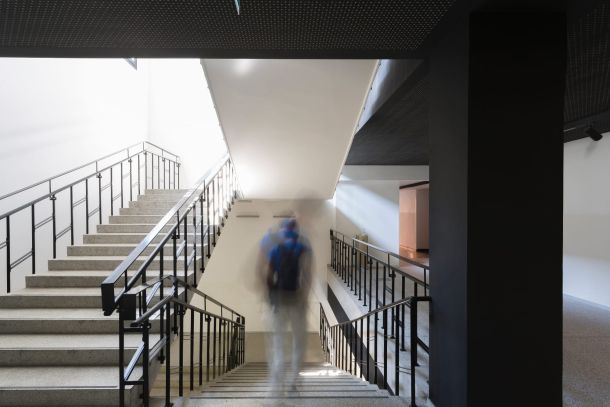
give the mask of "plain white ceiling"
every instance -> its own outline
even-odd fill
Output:
[[[264,199],[332,198],[336,184],[347,154],[377,64],[377,60],[218,60],[204,59],[202,63],[231,155],[234,160],[243,193],[247,198]]]

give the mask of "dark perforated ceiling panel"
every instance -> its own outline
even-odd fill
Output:
[[[172,56],[188,54],[204,57],[225,56],[245,57],[250,54],[275,56],[292,55],[298,51],[303,56],[351,55],[354,51],[376,54],[401,54],[416,50],[451,5],[454,0],[387,0],[383,1],[275,0],[241,0],[240,15],[236,10],[234,0],[42,0],[0,0],[0,48],[4,55],[17,54],[43,55],[53,50],[63,50],[64,54],[86,55],[95,51],[122,57],[155,55]]]

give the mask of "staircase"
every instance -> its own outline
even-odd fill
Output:
[[[275,405],[284,406],[348,406],[353,407],[374,405],[379,407],[404,406],[404,401],[397,397],[390,396],[388,392],[366,382],[344,371],[323,363],[315,363],[305,364],[300,372],[295,389],[286,391],[282,396],[272,396],[268,376],[268,366],[263,363],[248,363],[243,366],[222,377],[204,388],[200,394],[191,394],[189,399],[185,401],[185,407],[232,406],[247,406],[251,407]]]
[[[102,315],[100,284],[136,246],[176,202],[185,194],[186,190],[148,190],[135,201],[129,203],[129,207],[121,209],[119,215],[109,217],[109,223],[97,225],[97,233],[83,236],[83,245],[68,246],[66,257],[48,260],[48,271],[26,276],[26,287],[7,295],[0,296],[0,406],[69,406],[118,405],[118,318],[116,313],[109,317]],[[132,356],[141,340],[141,334],[127,334],[125,340],[126,357]],[[128,387],[127,404],[138,405],[139,392]],[[164,273],[172,273],[171,259],[164,267]],[[151,331],[159,331],[158,321],[153,320]],[[148,269],[159,270],[159,261],[155,262]],[[133,265],[142,264],[143,257]],[[177,268],[182,269],[182,259]],[[187,236],[190,243],[194,236]],[[156,240],[163,238],[163,233]],[[192,253],[193,247],[187,248]]]

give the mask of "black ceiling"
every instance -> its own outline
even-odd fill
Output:
[[[585,130],[591,125],[600,132],[610,131],[610,1],[591,1],[587,3],[582,0],[569,8],[568,47],[568,56],[564,116],[565,120],[564,141],[567,142],[586,137]],[[393,96],[384,103],[359,130],[354,138],[346,163],[350,165],[417,165],[428,164],[428,114],[426,100],[427,82],[425,78],[426,74],[419,69],[412,80],[408,80],[398,87]]]
[[[415,53],[455,0],[390,0],[376,1],[342,0],[241,0],[240,15],[233,0],[0,0],[0,56],[115,56],[120,57],[175,56],[212,57],[302,57],[405,57]]]

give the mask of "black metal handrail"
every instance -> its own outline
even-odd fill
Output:
[[[429,266],[425,264],[409,259],[358,239],[348,237],[344,234],[331,228],[330,232],[331,246],[331,265],[335,271],[364,304],[371,311],[378,307],[387,305],[386,294],[390,294],[390,302],[394,302],[398,294],[402,298],[407,298],[406,288],[407,280],[413,283],[413,295],[418,297],[418,288],[422,287],[424,296],[427,296],[429,287],[428,280]],[[421,276],[415,275],[411,272],[401,269],[400,262],[406,262],[421,269]],[[400,293],[397,292],[396,281],[397,276],[401,277]],[[378,254],[368,249],[383,253],[385,258],[380,258]],[[381,274],[383,285],[380,290],[379,278]],[[386,285],[387,276],[391,278],[390,286]],[[392,259],[398,260],[399,264],[392,264]]]
[[[170,360],[169,347],[173,337],[171,331],[180,337],[179,350],[179,397],[183,396],[183,360],[184,316],[188,309],[191,313],[191,367],[193,367],[195,312],[199,315],[200,333],[199,380],[202,384],[202,369],[203,323],[205,317],[207,329],[207,354],[210,355],[209,344],[213,344],[211,356],[213,379],[221,366],[225,371],[243,362],[244,339],[243,334],[245,317],[197,289],[198,278],[205,272],[206,261],[210,256],[238,193],[238,183],[232,162],[227,156],[198,181],[162,218],[138,245],[101,284],[102,306],[105,316],[119,310],[119,346],[120,402],[122,407],[125,403],[125,389],[127,385],[139,385],[143,387],[142,398],[146,407],[149,400],[149,365],[156,355],[160,362],[166,364],[166,405],[170,405],[170,385],[169,380]],[[128,332],[142,332],[142,343],[125,369],[124,360],[124,335]],[[150,340],[151,321],[159,321],[159,339],[151,347]],[[129,379],[138,361],[142,360],[142,378],[135,380]],[[188,303],[192,296],[203,298],[204,308],[200,308]],[[219,315],[210,313],[207,309],[209,305],[219,306]],[[193,368],[190,370],[190,389],[194,386]],[[173,288],[168,292],[164,285],[170,281]],[[206,376],[209,380],[210,370],[208,357]],[[222,366],[216,364],[217,357],[216,341],[217,337],[219,362]],[[151,249],[150,255],[142,256],[147,248]],[[151,271],[157,275],[150,281]],[[158,235],[160,239],[158,243],[153,243]],[[125,321],[133,321],[126,328]]]
[[[139,279],[144,283],[146,279],[146,271],[158,255],[159,262],[163,264],[163,249],[169,240],[173,240],[174,255],[184,253],[185,271],[185,282],[188,265],[195,262],[193,280],[195,286],[197,281],[196,252],[196,239],[194,239],[193,254],[189,257],[186,249],[188,245],[188,216],[192,218],[192,227],[195,237],[198,227],[202,252],[206,241],[207,247],[207,257],[209,258],[211,251],[210,245],[216,246],[216,236],[220,235],[220,231],[237,195],[237,181],[232,161],[227,156],[196,182],[195,186],[186,193],[163,217],[160,221],[104,281],[101,286],[102,296],[102,307],[105,315],[111,315],[118,306],[124,293],[136,285]],[[171,226],[164,236],[129,279],[128,271],[155,239],[167,226]],[[178,249],[176,241],[180,236],[180,226],[183,226],[183,242]],[[119,280],[124,280],[124,288],[116,294],[115,289]],[[201,265],[202,273],[205,265],[202,258]],[[196,211],[199,202],[199,215]],[[174,261],[174,270],[176,265]]]
[[[416,391],[415,370],[418,365],[417,354],[419,347],[428,353],[429,348],[418,335],[418,302],[431,302],[431,297],[425,296],[421,297],[413,296],[383,306],[354,319],[336,324],[331,326],[321,304],[319,326],[320,338],[327,362],[332,364],[355,375],[359,373],[360,377],[389,391],[396,395],[400,395],[400,373],[410,373],[411,406],[416,407]],[[400,365],[400,351],[404,349],[405,336],[404,332],[406,328],[397,317],[405,307],[410,308],[410,368],[406,369]],[[394,390],[390,389],[388,382],[388,344],[394,340]],[[378,348],[378,338],[381,334],[383,338],[383,352],[380,359]],[[389,321],[394,328],[391,333],[388,327],[388,312],[396,316]],[[382,318],[382,327],[378,330],[378,322],[380,314]],[[373,352],[369,351],[372,342]]]
[[[0,250],[6,249],[6,291],[11,292],[11,275],[13,270],[27,260],[31,258],[31,273],[36,274],[37,246],[37,230],[50,223],[52,227],[51,234],[52,258],[57,258],[58,240],[69,233],[70,237],[70,245],[74,245],[76,228],[84,218],[85,233],[89,233],[92,216],[98,224],[102,223],[105,208],[108,215],[113,215],[120,199],[120,208],[124,208],[126,195],[132,201],[134,192],[141,194],[143,189],[156,187],[175,189],[180,187],[180,166],[179,157],[151,143],[145,141],[125,148],[28,186],[4,195],[0,197],[0,202],[10,198],[17,199],[23,195],[27,203],[18,203],[15,207],[0,215],[0,221],[5,223],[5,240],[0,242]],[[30,235],[29,250],[17,259],[13,259],[11,251],[14,238],[11,232],[11,219],[25,211],[29,212]],[[69,224],[59,231],[57,223],[59,199],[69,197]],[[37,208],[48,199],[51,207],[46,210],[52,214],[42,219],[37,219]],[[89,190],[92,179],[97,179],[97,193],[93,203],[97,206],[90,210],[91,194]],[[48,190],[38,193],[36,198],[25,197],[25,193],[35,194],[38,187],[48,184]],[[68,182],[60,182],[67,175],[79,176],[77,180]],[[83,197],[75,197],[76,188],[82,185],[84,189]],[[75,209],[84,204],[84,216],[76,216]],[[110,180],[104,186],[101,180],[107,176]],[[104,161],[114,157],[118,158],[110,163]],[[82,172],[91,167],[89,172],[82,176]],[[23,225],[19,225],[22,235]],[[136,165],[134,174],[134,160]]]
[[[171,406],[171,345],[175,336],[179,337],[178,348],[178,397],[184,396],[184,371],[185,315],[190,310],[189,351],[189,389],[193,391],[195,383],[195,318],[199,316],[198,351],[198,384],[203,385],[204,321],[205,329],[206,355],[205,359],[206,381],[210,381],[210,370],[212,374],[212,380],[244,363],[245,357],[245,318],[240,314],[193,287],[176,275],[169,275],[154,280],[125,292],[121,299],[119,311],[119,370],[120,406],[125,406],[125,390],[127,385],[142,386],[141,398],[144,406],[148,406],[150,401],[151,365],[155,359],[165,364],[165,406]],[[125,367],[125,333],[142,333],[142,341]],[[192,294],[200,297],[203,302],[203,308],[193,305],[182,299],[179,293],[181,287],[184,291],[185,297],[190,298]],[[154,297],[146,294],[146,288],[159,287],[160,295],[157,302],[153,304]],[[158,340],[151,344],[151,330],[154,322],[159,322]],[[141,378],[130,379],[140,361],[142,366]],[[162,287],[167,280],[172,283],[172,289],[164,294]],[[209,303],[220,307],[220,312],[212,312],[208,310]],[[230,317],[223,314],[227,311],[231,313]]]

